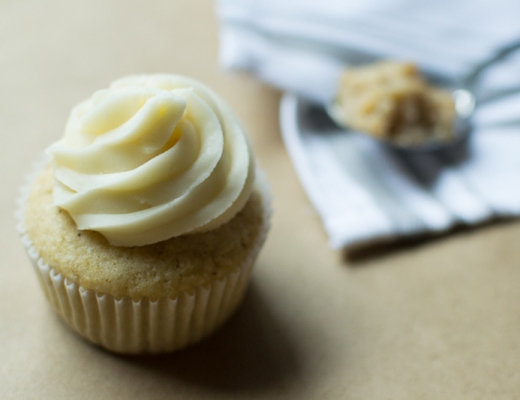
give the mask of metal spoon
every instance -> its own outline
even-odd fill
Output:
[[[397,143],[387,139],[379,139],[372,135],[375,140],[380,140],[386,144],[401,151],[412,152],[438,152],[450,147],[457,145],[466,140],[471,131],[471,118],[477,106],[476,88],[482,72],[492,65],[501,60],[516,50],[520,48],[520,39],[498,49],[493,55],[478,64],[474,67],[465,75],[457,80],[450,80],[435,74],[424,72],[423,73],[427,81],[433,85],[440,87],[444,87],[450,90],[454,103],[456,115],[454,126],[453,136],[451,140],[444,140],[426,139],[422,142],[411,145],[405,145]],[[343,111],[337,102],[333,102],[326,107],[326,110],[331,119],[339,126],[346,129],[350,129],[349,123],[345,118]]]

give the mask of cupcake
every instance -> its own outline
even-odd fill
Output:
[[[172,75],[143,75],[120,79],[73,109],[62,139],[47,149],[46,158],[23,191],[19,215],[22,238],[45,294],[51,305],[70,327],[86,339],[111,351],[126,353],[156,353],[176,350],[198,341],[213,332],[230,317],[244,296],[253,264],[264,241],[269,227],[269,195],[262,174],[257,170],[253,153],[244,128],[223,100],[208,88],[189,78]]]

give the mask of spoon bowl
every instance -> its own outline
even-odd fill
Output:
[[[475,111],[476,101],[474,93],[466,89],[456,89],[451,92],[454,103],[456,116],[454,124],[452,137],[448,140],[441,140],[434,138],[426,138],[419,143],[409,144],[404,144],[388,139],[371,136],[376,140],[380,141],[387,145],[403,151],[426,152],[436,152],[465,140],[471,131],[471,117]],[[348,130],[351,129],[347,120],[341,107],[337,102],[333,102],[326,107],[326,112],[336,125]]]
[[[375,140],[379,140],[385,144],[402,152],[411,152],[428,153],[444,151],[445,149],[460,145],[461,142],[465,142],[472,131],[471,126],[471,120],[477,106],[477,101],[476,90],[478,81],[483,71],[490,67],[510,54],[520,48],[520,39],[507,45],[499,49],[490,57],[472,68],[468,73],[458,80],[451,80],[436,74],[426,71],[421,72],[427,82],[433,86],[444,88],[450,91],[454,102],[455,112],[455,119],[451,138],[447,140],[442,140],[435,138],[426,138],[417,143],[409,144],[404,144],[384,138],[378,138],[371,135]],[[351,130],[348,119],[347,120],[341,107],[335,100],[325,107],[326,112],[336,125],[348,130]]]

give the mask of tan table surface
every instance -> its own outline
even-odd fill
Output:
[[[5,1],[0,6],[0,37],[1,209],[1,237],[3,260],[0,272],[0,399],[363,399],[520,399],[520,223],[514,222],[495,224],[426,242],[345,260],[340,253],[330,249],[318,219],[301,188],[282,143],[278,125],[279,93],[251,79],[219,70],[217,22],[211,0],[160,0],[141,2],[92,0],[64,1]],[[246,299],[234,318],[207,341],[183,351],[164,356],[124,357],[106,353],[76,337],[54,315],[44,299],[16,233],[13,213],[17,191],[23,176],[47,145],[60,137],[71,106],[126,73],[172,72],[190,75],[210,85],[230,103],[250,130],[254,147],[272,185],[275,212],[271,234],[258,263]]]

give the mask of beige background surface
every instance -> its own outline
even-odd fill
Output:
[[[0,5],[1,230],[2,260],[0,271],[0,398],[7,399],[360,399],[520,399],[520,225],[517,221],[497,224],[383,252],[368,252],[362,257],[345,260],[340,253],[329,249],[321,225],[301,188],[280,139],[278,124],[278,93],[250,78],[220,71],[217,61],[218,34],[211,0],[158,0],[142,2],[91,0],[67,1],[5,0]],[[125,357],[109,354],[82,341],[61,324],[46,304],[15,231],[14,200],[25,173],[47,145],[60,138],[70,107],[121,75],[143,72],[173,72],[189,75],[210,85],[232,105],[250,130],[256,152],[272,184],[275,211],[272,232],[256,268],[250,290],[241,308],[227,325],[205,342],[178,353],[153,357]]]

